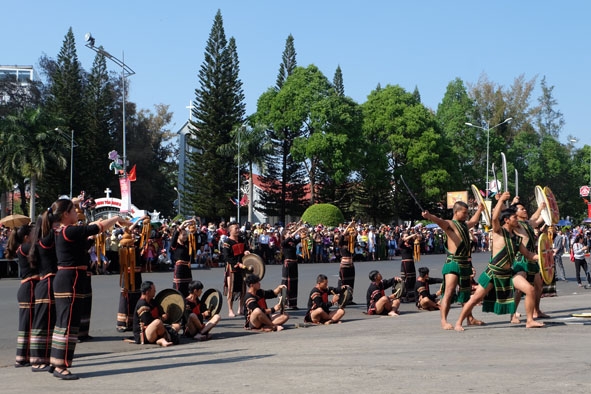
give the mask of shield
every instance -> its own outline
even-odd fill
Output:
[[[347,305],[352,301],[353,297],[353,290],[349,285],[345,285],[345,289],[342,290],[339,297],[338,306],[340,309],[344,309],[346,305]]]
[[[17,214],[13,214],[5,217],[0,220],[0,224],[1,224],[6,227],[11,228],[15,228],[23,226],[29,224],[31,221],[29,217],[23,215]]]
[[[546,195],[543,190],[541,186],[535,186],[535,196],[538,207],[540,207],[544,202],[547,206],[541,211],[541,215],[546,225],[550,226],[552,225],[552,221],[549,202],[547,202]]]
[[[548,233],[543,233],[539,236],[538,243],[538,253],[539,259],[540,273],[545,284],[551,284],[553,280],[554,276],[554,259],[553,246],[551,241],[547,234]]]
[[[204,292],[202,296],[203,303],[205,304],[206,308],[210,313],[210,317],[220,313],[222,306],[222,296],[221,292],[215,289],[211,288]]]
[[[552,224],[556,224],[559,222],[560,218],[559,209],[557,203],[557,202],[551,189],[547,186],[545,187],[544,188],[544,193],[546,197],[547,202],[549,205],[551,216]]]
[[[487,226],[491,226],[491,218],[490,213],[488,209],[488,207],[485,203],[479,190],[475,185],[471,185],[471,189],[475,199],[478,205],[482,204],[484,205],[484,209],[482,212],[482,216],[484,221]]]
[[[162,321],[169,324],[175,323],[181,320],[184,313],[185,305],[185,301],[181,293],[174,289],[164,289],[157,294],[154,299],[157,304],[161,306],[163,313],[167,314],[167,319]]]
[[[265,274],[265,265],[261,257],[254,253],[250,253],[242,258],[242,263],[250,273],[255,274],[262,280]]]

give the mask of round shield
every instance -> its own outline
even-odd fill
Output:
[[[484,208],[482,212],[482,214],[484,221],[487,226],[491,226],[491,216],[488,207],[484,201],[481,194],[479,190],[475,185],[471,185],[471,189],[475,199],[478,205],[483,204]]]
[[[265,274],[265,265],[261,257],[255,253],[251,253],[246,255],[242,258],[242,264],[246,266],[247,269],[250,273],[255,274],[262,280]]]
[[[549,203],[547,201],[546,195],[543,190],[541,186],[535,186],[535,196],[538,207],[545,203],[546,207],[541,211],[541,215],[546,225],[551,226],[552,224],[552,220]]]
[[[155,296],[154,301],[161,307],[163,312],[167,315],[167,319],[162,321],[166,323],[175,323],[180,321],[183,315],[185,307],[185,301],[181,293],[174,289],[164,289]]]
[[[353,295],[353,290],[350,286],[346,285],[345,289],[340,293],[338,304],[339,308],[344,309],[346,305],[347,305],[352,301]]]
[[[206,305],[206,309],[210,312],[210,317],[216,314],[220,313],[222,306],[222,296],[221,292],[212,288],[205,291],[202,296],[203,303]]]
[[[554,276],[554,258],[553,247],[552,243],[550,239],[546,233],[542,233],[539,237],[538,242],[538,253],[539,259],[540,273],[545,284],[551,284],[553,280]]]
[[[544,186],[544,192],[546,199],[548,205],[549,205],[551,220],[552,220],[552,224],[556,225],[559,222],[560,218],[559,209],[556,200],[552,191],[547,185],[545,188]]]

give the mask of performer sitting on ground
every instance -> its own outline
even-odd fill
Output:
[[[150,281],[144,281],[140,286],[141,296],[136,306],[133,322],[133,330],[135,342],[139,344],[154,343],[164,347],[173,345],[172,339],[163,322],[166,318],[166,314],[160,315],[160,307],[154,303],[154,298],[156,294],[156,289],[154,283]]]
[[[219,322],[221,318],[219,314],[211,315],[206,306],[200,298],[203,291],[203,284],[199,281],[192,281],[189,285],[189,294],[185,300],[184,329],[184,335],[201,341],[210,339],[210,332]],[[209,319],[208,323],[204,323],[205,318]]]
[[[245,282],[248,287],[244,302],[245,320],[245,328],[266,331],[278,331],[283,330],[283,325],[289,320],[289,315],[285,313],[280,313],[281,301],[275,307],[267,308],[266,299],[276,298],[281,291],[281,289],[287,287],[284,285],[280,285],[273,290],[262,290],[260,287],[260,278],[254,274],[246,276]]]
[[[420,276],[416,279],[414,292],[417,296],[416,303],[417,307],[422,310],[432,311],[441,309],[437,296],[440,294],[431,294],[430,292],[429,285],[435,283],[441,283],[444,281],[440,278],[431,278],[429,275],[429,267],[420,267],[418,270]]]
[[[513,266],[518,250],[527,260],[538,261],[538,255],[528,251],[515,231],[520,225],[514,208],[503,209],[504,202],[508,200],[510,196],[509,192],[504,192],[501,196],[493,211],[492,218],[492,257],[486,270],[479,276],[479,285],[475,293],[464,306],[454,328],[458,331],[463,331],[462,323],[469,315],[476,304],[483,300],[483,311],[499,314],[511,314],[515,312],[515,306],[513,296],[514,289],[520,290],[526,295],[525,306],[527,318],[526,327],[531,328],[543,327],[543,323],[536,322],[533,317],[535,301],[535,289],[527,280],[525,271],[515,272]]]
[[[369,274],[369,278],[371,282],[368,288],[366,297],[367,301],[367,311],[368,315],[380,315],[397,316],[399,315],[398,311],[400,304],[400,297],[402,289],[388,296],[385,295],[385,290],[399,283],[403,283],[401,277],[394,277],[390,279],[384,279],[379,271],[373,269]]]
[[[342,292],[347,286],[344,286],[339,288],[329,287],[327,275],[319,274],[317,278],[317,285],[311,290],[308,302],[308,311],[304,319],[305,322],[320,324],[326,324],[341,323],[341,320],[346,311],[342,308],[330,311],[330,305],[338,303],[339,297]],[[329,293],[333,294],[332,302],[328,302]]]

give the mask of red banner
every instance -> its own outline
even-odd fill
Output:
[[[588,209],[588,218],[591,218],[591,202],[589,202],[587,203]]]
[[[131,198],[130,181],[126,174],[119,177],[119,180],[121,192],[121,205],[120,212],[125,213],[129,212],[131,208]]]

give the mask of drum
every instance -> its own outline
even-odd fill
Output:
[[[556,225],[559,222],[560,218],[559,209],[557,203],[557,202],[551,189],[547,186],[545,187],[544,188],[544,193],[546,197],[547,205],[549,205],[551,220],[552,220],[552,224]]]
[[[208,310],[211,317],[216,314],[220,313],[222,306],[222,296],[221,292],[212,288],[205,291],[202,296],[203,303],[205,304],[207,312]]]
[[[545,284],[551,284],[553,280],[554,276],[554,259],[553,246],[551,241],[546,232],[539,235],[538,244],[538,251],[540,271],[541,276]]]
[[[245,255],[242,259],[242,263],[250,273],[255,274],[262,280],[265,274],[265,265],[261,257],[253,253],[249,253],[251,254]]]
[[[535,186],[535,196],[538,207],[540,207],[544,202],[547,206],[541,211],[541,215],[546,225],[551,226],[552,224],[552,219],[550,209],[550,205],[547,200],[546,195],[544,191],[541,186]]]
[[[181,293],[174,289],[164,289],[155,296],[154,301],[161,307],[163,312],[167,315],[167,319],[162,321],[169,324],[176,323],[180,321],[184,313],[185,305],[185,301]]]
[[[345,285],[345,289],[341,291],[341,293],[339,297],[338,306],[340,309],[344,309],[346,305],[347,305],[352,301],[353,297],[353,290],[349,285]]]
[[[491,226],[491,216],[488,207],[484,201],[481,194],[479,190],[475,185],[471,185],[471,189],[477,204],[480,205],[481,203],[485,206],[482,212],[482,216],[484,221],[487,226]]]

